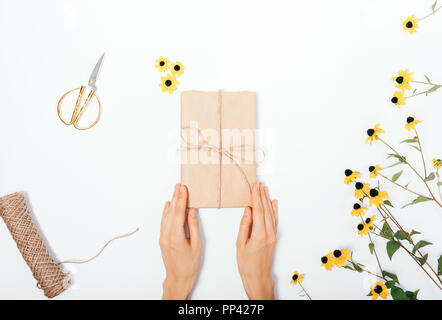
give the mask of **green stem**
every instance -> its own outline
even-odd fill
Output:
[[[417,129],[414,129],[419,147],[422,159],[424,170],[424,175],[426,179],[427,177],[427,175],[426,166],[424,158],[423,151],[420,140],[418,134]]]
[[[310,300],[313,300],[306,290],[302,285],[300,282],[298,282],[304,292]]]
[[[387,177],[378,172],[379,175],[385,179],[398,186],[403,189],[412,193],[418,196],[425,197],[425,198],[429,198],[431,197],[424,196],[410,189],[409,189],[406,187],[399,184]]]
[[[442,8],[442,6],[439,6],[437,9],[433,10],[433,11],[422,18],[419,19],[419,22],[422,21],[432,15],[433,15]]]
[[[434,196],[426,181],[406,159],[405,157],[400,154],[392,147],[382,139],[379,136],[378,138],[379,140],[392,150],[395,154],[399,156],[403,159],[404,163],[408,165],[423,182],[425,185],[431,196],[431,200],[432,198],[442,209],[442,205]]]
[[[432,83],[430,82],[417,81],[413,80],[414,81],[408,81],[411,83],[416,83],[429,85],[436,86],[440,86],[442,85]]]

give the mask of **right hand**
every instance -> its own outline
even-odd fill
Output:
[[[252,188],[252,208],[246,206],[240,225],[237,241],[237,259],[239,271],[243,282],[244,287],[249,299],[263,299],[274,300],[274,282],[271,274],[271,270],[273,259],[273,254],[276,243],[278,209],[276,200],[270,201],[268,188],[261,183],[255,183]]]

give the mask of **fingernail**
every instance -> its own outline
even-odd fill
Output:
[[[190,215],[192,218],[196,218],[196,210],[190,210]]]
[[[278,200],[275,199],[274,202],[275,202],[275,206],[278,207]]]
[[[250,214],[249,210],[245,209],[247,210],[244,210],[244,217],[248,217]]]
[[[181,185],[180,190],[181,193],[184,193],[186,190],[185,186],[183,185]]]
[[[175,191],[179,191],[180,185],[181,184],[176,184],[175,187]]]

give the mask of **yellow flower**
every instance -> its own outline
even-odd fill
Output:
[[[299,282],[300,283],[302,283],[304,276],[304,274],[299,274],[298,271],[295,270],[290,283],[295,285]]]
[[[405,128],[406,129],[409,131],[412,129],[414,130],[415,129],[415,125],[421,122],[420,120],[415,120],[415,116],[411,117],[412,116],[408,116],[406,121]]]
[[[340,268],[341,267],[347,263],[345,262],[351,259],[350,255],[351,251],[347,249],[344,249],[340,250],[338,249],[333,251],[333,257],[335,258],[334,263],[334,264]]]
[[[179,76],[183,74],[185,68],[182,63],[178,62],[174,62],[176,63],[172,63],[170,70],[175,76]]]
[[[398,75],[398,76],[393,77],[392,80],[396,82],[396,87],[402,90],[410,90],[410,86],[409,82],[414,80],[413,79],[411,76],[414,73],[410,72],[408,72],[408,69],[404,69],[406,70],[399,70]]]
[[[172,94],[177,88],[177,84],[179,84],[179,82],[180,81],[176,80],[175,76],[171,75],[172,74],[167,74],[167,76],[163,77],[161,77],[161,83],[158,85],[162,88],[162,92],[169,92],[169,94]]]
[[[403,98],[404,92],[402,91],[395,91],[392,98],[391,97],[391,102],[397,106],[400,107],[401,105],[405,105],[406,98],[404,96]]]
[[[158,68],[160,72],[166,71],[169,68],[170,64],[169,60],[167,58],[160,56],[159,59],[156,60],[157,64],[156,63],[155,68]]]
[[[369,227],[365,224],[361,222],[357,225],[358,234],[362,236],[365,235],[367,235],[370,231]]]
[[[379,191],[376,189],[371,189],[369,192],[370,198],[369,202],[369,206],[371,206],[373,203],[378,209],[380,205],[384,204],[382,198],[387,199],[389,199],[389,197],[386,191]]]
[[[334,260],[333,253],[328,253],[328,254],[322,257],[321,258],[321,267],[324,266],[326,270],[331,271],[334,264],[335,258]]]
[[[417,31],[416,30],[418,26],[419,19],[413,15],[410,16],[402,22],[404,27],[403,26],[403,30],[408,30],[410,34],[412,34]]]
[[[373,227],[373,221],[377,220],[375,218],[375,216],[370,216],[372,217],[367,217],[365,221],[365,225],[366,224],[368,228]]]
[[[369,177],[374,179],[375,178],[377,177],[378,173],[378,171],[380,171],[383,169],[381,168],[377,165],[373,166],[370,166],[368,169],[370,173],[370,176]]]
[[[355,203],[351,212],[352,217],[353,216],[357,216],[361,215],[361,216],[365,214],[364,209],[366,210],[368,208],[362,206],[358,203]]]
[[[367,138],[365,143],[370,142],[371,145],[372,141],[378,140],[378,135],[385,132],[383,129],[379,128],[380,124],[376,124],[373,128],[368,129],[367,132],[368,138]]]
[[[432,159],[433,167],[437,169],[437,170],[441,169],[442,165],[442,160],[440,159]]]
[[[347,184],[352,183],[350,182],[355,182],[357,178],[360,178],[360,173],[356,171],[353,172],[352,170],[348,169],[345,170],[345,175],[346,177],[344,179],[344,183]]]
[[[372,300],[376,300],[380,295],[383,299],[386,299],[389,295],[386,285],[381,282],[377,282],[370,287],[372,295]]]
[[[356,182],[355,187],[355,196],[357,199],[361,199],[364,198],[364,195],[368,195],[370,191],[369,184],[360,182]]]

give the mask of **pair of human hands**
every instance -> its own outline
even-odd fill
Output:
[[[276,200],[271,201],[268,188],[261,183],[255,183],[252,187],[252,207],[246,207],[240,225],[236,244],[237,250],[237,259],[238,267],[245,291],[250,299],[274,299],[274,283],[271,273],[274,249],[276,242],[278,211]],[[183,185],[177,184],[171,201],[165,204],[161,223],[160,244],[162,255],[166,270],[166,278],[163,283],[163,299],[187,299],[192,290],[199,271],[202,245],[196,208],[187,208],[188,198],[188,189]],[[186,238],[185,226],[186,218],[190,236]]]

